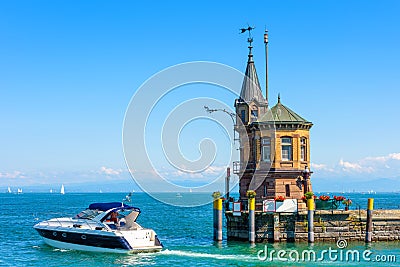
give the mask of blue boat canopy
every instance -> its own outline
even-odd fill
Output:
[[[134,210],[138,212],[140,212],[140,209],[138,208],[126,205],[121,202],[110,202],[106,203],[93,203],[89,205],[89,209],[91,210],[95,210],[106,211],[111,209],[120,210],[124,209],[125,210]]]

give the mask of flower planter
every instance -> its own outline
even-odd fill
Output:
[[[317,199],[316,201],[315,199],[315,205],[317,210],[328,210],[337,209],[339,205],[338,205],[337,201],[333,200],[329,200],[325,201]]]

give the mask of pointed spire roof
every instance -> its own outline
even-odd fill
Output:
[[[245,77],[243,81],[241,92],[240,96],[242,100],[246,101],[248,103],[254,100],[260,104],[264,104],[267,102],[266,101],[262,94],[261,89],[261,88],[256,70],[253,59],[252,50],[252,38],[248,39],[250,45],[249,46],[249,52],[246,70],[245,73]]]

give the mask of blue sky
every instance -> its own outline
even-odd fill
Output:
[[[328,180],[367,179],[389,178],[400,182],[400,149],[397,135],[400,130],[398,105],[400,81],[400,3],[396,1],[259,1],[245,2],[219,1],[181,2],[147,1],[1,1],[0,9],[0,187],[45,184],[118,181],[129,180],[122,149],[122,127],[125,111],[132,96],[139,86],[151,76],[165,68],[180,63],[198,60],[219,62],[244,71],[247,57],[246,35],[238,35],[239,28],[254,24],[254,57],[260,81],[264,85],[264,54],[262,38],[265,24],[269,30],[269,79],[270,99],[273,104],[280,92],[283,103],[314,123],[311,140],[315,177]],[[183,93],[182,99],[206,94],[207,90]],[[221,92],[221,100],[231,105],[234,101]],[[190,128],[184,135],[190,135]]]

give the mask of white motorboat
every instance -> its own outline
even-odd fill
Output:
[[[135,207],[125,205],[120,202],[112,202],[110,203],[92,203],[89,207],[72,218],[55,218],[38,223],[34,227],[41,236],[45,243],[51,246],[63,249],[68,249],[99,252],[114,252],[118,253],[145,252],[152,252],[162,250],[162,245],[157,236],[154,230],[144,228],[137,223],[136,220],[140,213],[140,209]]]

